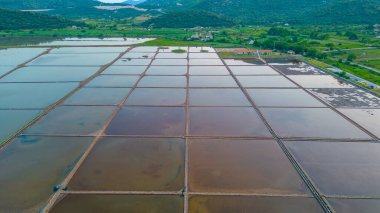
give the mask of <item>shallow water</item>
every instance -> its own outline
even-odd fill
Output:
[[[79,138],[49,137],[22,137],[15,140],[4,149],[0,150],[0,185],[1,189],[0,198],[0,209],[5,212],[37,212],[42,206],[53,192],[54,186],[60,184],[73,167],[79,158],[87,148],[93,139],[83,137]]]
[[[252,137],[271,137],[271,135],[266,127],[263,122],[253,108],[247,107],[191,107],[190,110],[190,135],[215,136],[229,136]]]
[[[183,199],[178,196],[164,195],[92,195],[67,195],[52,209],[51,213],[65,213],[70,212],[74,209],[79,212],[103,213],[106,212],[110,213],[129,212],[141,212],[164,213],[183,213]]]
[[[105,134],[112,135],[150,135],[173,136],[180,136],[184,135],[185,131],[185,121],[186,123],[185,108],[183,107],[124,107],[113,120],[107,130]]]
[[[231,192],[270,194],[309,194],[309,191],[301,179],[276,142],[272,140],[224,140],[207,140],[191,140],[189,147],[189,186],[190,191],[201,192]]]
[[[116,191],[180,191],[184,186],[184,140],[180,139],[156,138],[133,138],[111,137],[103,137],[96,145],[79,169],[69,184],[69,190],[93,190]]]
[[[330,195],[359,196],[379,196],[380,192],[380,185],[378,181],[380,177],[380,167],[379,163],[380,157],[380,144],[375,143],[353,142],[302,142],[296,141],[294,142],[286,142],[287,147],[322,192],[323,194]]]
[[[191,196],[189,203],[190,203],[189,210],[190,213],[198,213],[200,212],[205,213],[228,212],[234,212],[267,213],[293,213],[297,212],[299,213],[303,212],[314,213],[322,213],[323,211],[317,202],[314,198],[296,197],[277,197],[243,196]]]

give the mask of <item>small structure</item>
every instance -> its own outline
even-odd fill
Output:
[[[187,40],[196,41],[205,41],[205,42],[213,40],[213,38],[214,38],[212,33],[211,32],[203,33],[198,33],[198,32],[194,34]]]
[[[292,50],[288,50],[287,53],[287,54],[294,55],[295,53],[296,52]]]

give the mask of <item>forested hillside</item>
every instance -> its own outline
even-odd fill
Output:
[[[191,0],[187,1],[181,0],[149,0],[138,6],[146,7],[150,5],[168,11],[188,9],[209,11],[216,14],[224,16],[244,24],[270,24],[279,23],[302,24],[330,24],[337,23],[341,24],[362,23],[375,23],[380,21],[380,0],[290,0],[202,0]]]
[[[212,13],[207,12],[198,10],[194,11],[188,11],[174,12],[162,15],[156,18],[151,19],[143,23],[144,26],[148,26],[152,24],[156,27],[177,28],[182,28],[180,27],[189,28],[200,26],[203,27],[213,27],[228,26],[232,26],[236,24],[230,20]]]
[[[77,26],[81,26],[85,24],[68,20],[59,17],[55,17],[43,14],[27,12],[15,11],[0,9],[0,30],[21,29],[31,29],[44,28],[42,29],[51,28],[64,28],[70,26],[76,25]]]

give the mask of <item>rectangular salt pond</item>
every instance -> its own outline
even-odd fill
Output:
[[[79,83],[0,83],[0,109],[41,109],[46,107],[58,101],[77,87]]]
[[[156,57],[158,59],[184,59],[188,57],[188,54],[186,53],[158,53]]]
[[[143,212],[166,213],[179,213],[183,212],[184,202],[182,197],[173,195],[97,195],[85,194],[79,195],[71,194],[66,196],[63,196],[59,203],[51,210],[51,213],[65,213],[70,212],[74,209],[79,212],[103,213],[105,212],[109,213],[132,212]]]
[[[191,87],[213,87],[217,88],[230,87],[238,87],[238,86],[235,80],[230,76],[190,76],[189,85]]]
[[[0,49],[0,65],[3,66],[9,65],[8,66],[14,65],[12,66],[18,65],[24,63],[41,54],[47,50],[46,48],[10,48],[8,49]]]
[[[187,73],[187,66],[150,66],[146,73],[146,75],[186,75]]]
[[[230,75],[229,71],[228,70],[225,66],[191,66],[189,72],[190,75]]]
[[[129,48],[127,47],[85,47],[87,48],[79,47],[63,47],[59,48],[55,48],[50,51],[50,53],[59,54],[81,54],[98,53],[102,54],[103,53],[121,53],[127,50]]]
[[[92,138],[82,137],[71,137],[67,138],[63,137],[24,137],[13,140],[6,148],[0,150],[0,185],[1,189],[0,198],[0,210],[3,212],[38,212],[45,205],[47,200],[53,193],[54,187],[60,184],[71,170],[79,158],[90,145]]]
[[[35,125],[26,130],[25,134],[38,135],[96,135],[116,108],[112,106],[62,106],[55,109],[42,119],[38,121]]]
[[[181,88],[185,88],[187,85],[187,81],[185,76],[147,76],[143,77],[137,86],[138,87],[150,87],[175,88],[173,87]]]
[[[300,212],[309,213],[320,213],[324,212],[318,203],[314,198],[306,197],[286,196],[288,197],[260,196],[214,196],[196,195],[190,197],[189,202],[189,212],[193,213],[204,212],[225,212],[226,208],[230,213],[235,212],[245,212],[245,210],[249,210],[250,213],[302,213]]]
[[[111,66],[105,70],[102,74],[105,75],[141,75],[147,68],[147,66]]]
[[[289,75],[288,77],[300,85],[305,88],[353,88],[353,86],[347,83],[342,80],[339,80],[331,76],[325,75]]]
[[[264,106],[281,107],[328,107],[311,95],[301,89],[256,89],[249,89],[247,90],[249,94],[255,103],[260,107]]]
[[[373,95],[360,89],[354,88],[321,88],[319,89],[310,89],[310,91],[328,103],[336,107],[358,108],[362,107],[375,108],[380,108],[380,98]]]
[[[324,138],[347,139],[370,139],[372,138],[357,127],[329,108],[263,108],[262,111],[265,117],[274,130],[280,137],[289,138],[305,137],[306,138]]]
[[[139,78],[139,76],[135,75],[109,75],[100,75],[87,84],[86,87],[97,87],[101,88],[102,87],[107,88],[105,87],[114,88],[132,87],[135,85]]]
[[[293,83],[284,77],[282,76],[237,76],[238,81],[239,80],[243,87],[250,87],[255,88],[253,87],[260,88],[282,88],[280,87],[287,88],[295,88],[298,86]]]
[[[43,111],[39,110],[0,110],[0,145],[1,145],[3,141],[12,135],[20,129],[25,126],[32,120],[38,116]]]
[[[18,66],[4,66],[0,65],[0,76],[4,75],[12,70]]]
[[[380,185],[378,181],[380,177],[380,164],[378,163],[380,159],[380,144],[376,143],[360,142],[309,142],[296,141],[292,142],[286,142],[287,147],[322,192],[323,194],[328,195],[357,196],[369,196],[378,197],[380,194]]]
[[[159,66],[157,65],[161,66],[165,65],[166,66],[170,65],[171,66],[175,65],[176,66],[186,66],[188,65],[188,61],[185,59],[155,59],[152,63],[152,65]]]
[[[380,117],[380,109],[339,109],[339,111],[360,125],[365,128],[373,134],[380,138],[380,123],[379,125]]]
[[[245,96],[241,89],[228,89],[222,88],[220,89],[190,89],[189,93],[190,105],[191,106],[251,106],[250,102],[248,100]]]
[[[127,100],[126,105],[135,105],[156,106],[184,106],[186,99],[186,89],[176,88],[136,88]]]
[[[189,147],[189,183],[190,191],[201,192],[249,193],[268,194],[310,194],[309,190],[288,160],[276,142],[272,140],[265,141],[259,140],[255,141],[249,140],[191,140]]]
[[[43,67],[30,66],[28,67],[23,67],[0,79],[0,83],[3,82],[58,82],[71,81],[75,81],[79,82],[84,80],[95,74],[101,67],[53,67],[47,67],[43,66]]]
[[[72,96],[65,101],[64,104],[67,105],[119,105],[122,100],[128,95],[131,90],[131,88],[82,88]]]
[[[122,59],[149,59],[154,58],[155,54],[156,53],[146,52],[128,52],[122,56]]]
[[[100,54],[94,53],[90,53],[88,54],[50,54],[44,55],[36,59],[29,63],[27,64],[29,65],[40,66],[100,66],[105,65],[111,62],[119,56],[119,54],[117,53],[106,53]]]
[[[250,107],[191,107],[189,116],[190,122],[190,134],[196,136],[219,136],[242,137],[272,137],[269,131],[254,109]]]
[[[273,69],[267,66],[229,66],[234,75],[279,75],[279,73]]]
[[[200,66],[205,65],[203,66],[209,65],[207,66],[212,65],[217,65],[219,66],[224,65],[222,61],[219,59],[202,59],[194,58],[190,58],[189,63],[189,65],[194,66]]]
[[[106,132],[106,134],[111,135],[146,135],[169,136],[183,136],[185,132],[186,120],[186,115],[184,107],[124,107],[116,116],[111,123]]]
[[[183,139],[163,138],[134,138],[112,137],[103,137],[95,146],[91,153],[87,158],[71,181],[68,187],[72,190],[81,190],[128,191],[180,191],[184,186],[184,166],[185,152],[184,148],[185,144]],[[129,168],[127,169],[119,169],[121,168]],[[92,172],[96,170],[96,174]]]

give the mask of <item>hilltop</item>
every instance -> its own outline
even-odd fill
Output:
[[[36,29],[41,28],[46,29],[52,28],[56,29],[59,28],[63,28],[75,25],[78,26],[82,26],[85,24],[69,20],[59,17],[50,16],[45,14],[36,13],[28,12],[15,11],[0,9],[0,30],[21,29]]]

